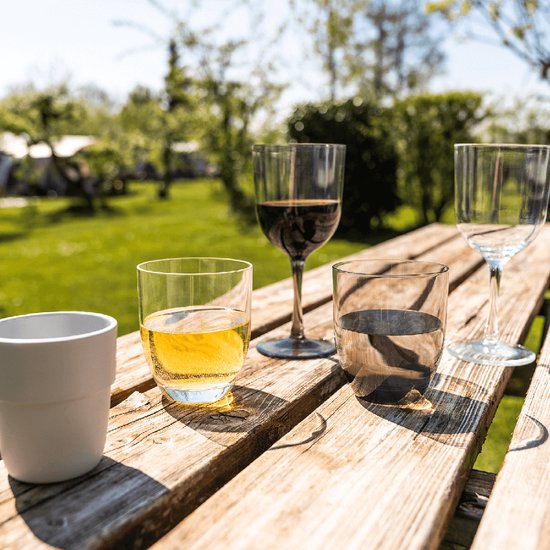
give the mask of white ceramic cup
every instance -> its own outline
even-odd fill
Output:
[[[0,451],[9,475],[21,481],[36,483],[52,483],[77,477],[94,468],[101,459],[105,443],[110,402],[110,387],[115,379],[117,322],[114,318],[97,313],[79,312],[48,312],[0,319]]]

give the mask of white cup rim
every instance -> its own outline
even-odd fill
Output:
[[[0,336],[0,344],[10,344],[19,345],[38,344],[57,343],[75,341],[87,339],[106,333],[114,329],[117,325],[117,320],[111,316],[99,313],[82,311],[52,311],[50,312],[41,312],[7,317],[0,320],[0,331],[3,324],[9,323],[15,320],[26,319],[37,317],[53,317],[62,315],[75,317],[88,317],[98,319],[105,321],[105,326],[99,329],[92,331],[84,331],[80,333],[64,336],[60,336],[40,338],[20,338],[4,337]]]

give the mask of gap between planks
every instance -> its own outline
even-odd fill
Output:
[[[457,546],[461,548],[470,548],[483,515],[494,485],[496,474],[476,470],[472,470],[460,497],[459,502],[445,534],[444,539],[439,550],[456,550]]]

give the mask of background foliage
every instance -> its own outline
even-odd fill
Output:
[[[422,94],[406,98],[397,103],[395,111],[396,115],[396,132],[399,151],[400,165],[399,187],[401,199],[416,209],[419,213],[422,224],[442,220],[445,210],[452,206],[454,195],[454,167],[453,144],[476,142],[476,137],[474,131],[487,116],[487,112],[483,109],[481,95],[474,93],[455,92],[443,94]]]
[[[334,104],[309,104],[298,107],[291,116],[288,123],[289,137],[299,142],[341,143],[346,145],[346,160],[344,193],[342,205],[342,216],[338,232],[344,234],[367,235],[373,225],[381,225],[384,215],[395,210],[399,204],[397,193],[397,170],[398,158],[392,129],[393,117],[391,110],[357,98],[342,103]]]

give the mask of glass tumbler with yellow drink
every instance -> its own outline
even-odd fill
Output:
[[[141,339],[145,354],[156,383],[165,394],[177,402],[188,404],[213,403],[226,397],[243,363],[249,346],[252,281],[252,265],[245,261],[221,258],[196,257],[154,260],[137,265]]]

